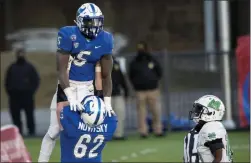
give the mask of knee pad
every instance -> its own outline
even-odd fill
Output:
[[[54,140],[58,138],[60,133],[60,129],[59,125],[53,125],[55,126],[50,126],[47,132],[51,139]]]

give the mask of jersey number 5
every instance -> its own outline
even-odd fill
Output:
[[[86,156],[87,152],[88,144],[90,143],[92,143],[97,144],[89,151],[88,155],[88,158],[93,158],[97,156],[99,154],[94,152],[101,146],[104,141],[104,137],[105,136],[101,135],[96,136],[92,141],[92,139],[91,135],[87,134],[85,134],[81,136],[78,141],[76,145],[75,146],[74,150],[74,154],[76,158],[81,158],[85,156]]]
[[[89,51],[82,51],[78,54],[77,55],[74,60],[73,63],[77,66],[81,67],[82,66],[86,63],[86,59],[83,58],[84,55],[88,55],[87,56],[91,54],[91,52]]]

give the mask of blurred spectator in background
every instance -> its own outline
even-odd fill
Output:
[[[125,110],[126,105],[125,103],[126,99],[128,96],[128,89],[126,81],[124,75],[121,70],[119,62],[118,62],[114,56],[113,57],[113,61],[112,80],[113,85],[112,94],[112,106],[115,112],[118,117],[118,123],[117,128],[114,135],[114,140],[125,140],[124,129],[125,113],[126,115]],[[122,93],[122,89],[124,93],[123,95]]]
[[[21,110],[24,109],[26,116],[26,120],[29,133],[30,137],[31,136],[35,135],[34,111],[34,96],[37,89],[39,85],[40,79],[38,74],[34,66],[26,60],[25,56],[24,51],[23,49],[19,49],[16,53],[17,61],[10,65],[10,66],[7,70],[6,76],[5,79],[5,85],[6,91],[9,97],[9,105],[11,117],[13,122],[19,129],[21,134],[23,134],[22,124],[21,117]]]
[[[137,46],[137,55],[130,64],[129,69],[129,77],[132,84],[136,92],[137,102],[138,123],[138,127],[140,134],[142,138],[146,138],[148,135],[148,130],[146,122],[147,114],[147,110],[146,106],[148,105],[150,110],[152,114],[153,122],[153,129],[156,136],[163,136],[162,130],[161,117],[161,108],[159,100],[160,92],[158,86],[162,75],[162,71],[160,66],[158,62],[154,59],[152,55],[149,53],[147,45],[145,42],[140,42]]]

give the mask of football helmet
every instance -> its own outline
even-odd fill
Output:
[[[106,112],[105,105],[102,99],[96,96],[86,96],[82,102],[84,108],[81,114],[81,117],[84,122],[85,123],[90,126],[93,127],[102,124],[107,114]]]
[[[189,116],[191,120],[193,120],[197,123],[200,121],[208,122],[213,121],[221,121],[224,115],[225,111],[225,107],[222,101],[217,97],[213,95],[206,95],[201,97],[193,103],[193,110],[189,112]]]
[[[76,16],[76,20],[74,20],[79,29],[87,38],[92,39],[96,37],[103,29],[104,21],[104,17],[99,7],[92,3],[84,3],[77,11]]]

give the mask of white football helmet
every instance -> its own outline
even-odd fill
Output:
[[[103,29],[104,21],[104,16],[101,11],[99,7],[92,3],[84,3],[77,11],[76,16],[76,20],[74,20],[79,29],[87,38],[92,39],[96,37]]]
[[[85,123],[92,127],[102,124],[107,114],[106,112],[105,105],[102,99],[96,96],[86,96],[82,102],[84,109],[81,114],[81,117],[84,122]]]
[[[223,118],[225,111],[225,107],[222,101],[217,97],[213,95],[206,95],[201,97],[193,103],[193,110],[189,112],[190,119],[195,121],[197,124],[200,120],[203,121],[207,122],[214,121],[221,121]]]

